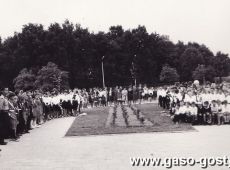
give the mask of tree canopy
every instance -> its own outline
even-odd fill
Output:
[[[68,72],[69,88],[80,87],[89,87],[102,86],[101,65],[103,55],[104,57],[105,82],[106,86],[129,85],[134,83],[134,75],[138,83],[151,85],[160,82],[160,74],[163,66],[167,65],[176,69],[181,81],[186,81],[193,80],[193,72],[200,63],[206,67],[211,66],[216,74],[216,76],[222,77],[228,75],[230,67],[230,59],[227,54],[220,52],[214,54],[209,48],[202,44],[194,43],[190,43],[186,44],[180,41],[176,44],[169,40],[168,36],[147,32],[145,26],[139,26],[133,29],[125,30],[120,25],[116,26],[111,26],[108,32],[100,32],[96,33],[90,32],[86,28],[82,28],[79,24],[74,24],[67,20],[63,24],[53,23],[46,29],[40,24],[30,24],[24,25],[21,32],[17,32],[12,36],[0,41],[0,86],[6,86],[13,87],[13,79],[15,79],[18,89],[20,86],[20,71],[26,68],[24,76],[30,77],[30,71],[38,73],[39,69],[51,62],[56,64],[59,69]]]
[[[27,68],[22,69],[17,77],[15,78],[13,82],[14,84],[14,88],[17,90],[25,90],[40,89],[46,91],[47,91],[55,89],[60,91],[69,88],[69,83],[68,72],[59,69],[57,65],[51,62],[48,62],[48,64],[37,71],[32,70],[28,70]]]
[[[29,69],[26,68],[22,69],[17,77],[13,80],[14,86],[15,89],[18,90],[29,90],[34,88],[35,84],[36,77],[34,73],[33,74],[32,70],[27,70]]]
[[[55,88],[60,91],[61,90],[68,89],[69,87],[68,76],[68,72],[60,70],[57,65],[51,62],[50,61],[47,65],[42,67],[38,72],[36,77],[35,86],[37,89],[41,89],[45,91],[51,90]]]
[[[193,75],[192,75],[194,80],[199,80],[204,83],[207,81],[205,80],[211,81],[211,83],[214,79],[216,74],[215,69],[211,66],[198,65],[196,69],[193,71]]]
[[[179,76],[176,69],[171,67],[167,65],[163,66],[163,67],[160,74],[160,81],[167,83],[177,82],[179,80]]]

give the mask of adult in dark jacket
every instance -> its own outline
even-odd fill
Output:
[[[7,138],[9,129],[9,120],[8,109],[9,111],[8,103],[7,99],[3,96],[2,92],[0,92],[0,145],[4,145],[8,144],[3,140]]]

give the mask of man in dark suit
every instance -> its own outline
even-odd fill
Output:
[[[2,92],[0,92],[0,145],[4,145],[8,144],[3,140],[7,137],[9,128],[9,119],[8,112],[7,112],[9,108],[8,106],[8,102],[6,98],[4,96]]]

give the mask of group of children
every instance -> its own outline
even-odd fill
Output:
[[[226,123],[230,123],[230,107],[227,101],[222,101],[224,102],[214,100],[210,103],[206,100],[203,104],[201,103],[197,103],[193,102],[191,103],[182,101],[173,108],[172,109],[173,117],[173,121],[177,123],[181,122],[185,122],[189,123],[202,125],[203,124],[216,124],[220,125]]]
[[[158,101],[160,106],[166,109],[169,109],[171,114],[172,120],[176,123],[191,123],[195,125],[216,124],[220,125],[226,123],[230,123],[230,96],[229,85],[219,86],[214,86],[208,85],[202,86],[193,84],[193,85],[185,87],[177,87],[173,86],[169,87],[161,88],[158,89]]]

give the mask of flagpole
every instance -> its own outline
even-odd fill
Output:
[[[103,88],[105,88],[105,84],[104,75],[104,67],[103,63],[104,55],[102,58],[102,65],[101,63],[102,69],[102,74],[103,84]]]

